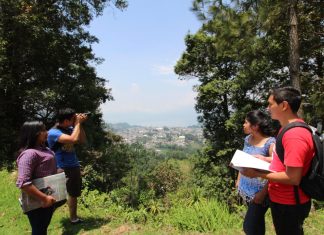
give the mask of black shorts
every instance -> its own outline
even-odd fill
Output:
[[[71,168],[65,168],[63,169],[65,173],[67,180],[67,181],[66,185],[69,196],[74,197],[78,197],[81,195],[81,191],[82,183],[80,167],[75,167]]]

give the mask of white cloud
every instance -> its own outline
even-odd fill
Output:
[[[154,71],[161,75],[172,75],[170,74],[174,75],[174,66],[172,65],[155,65],[153,68]]]
[[[109,110],[110,112],[129,113],[131,112],[156,113],[168,112],[190,107],[194,107],[195,103],[195,98],[196,94],[189,90],[189,91],[174,93],[170,93],[163,95],[159,93],[154,94],[141,92],[132,94],[125,92],[121,92],[115,93],[114,97],[115,101],[108,102],[102,105],[102,110]]]

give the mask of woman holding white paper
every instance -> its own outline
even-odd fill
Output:
[[[239,173],[237,183],[238,191],[241,196],[248,205],[248,209],[246,213],[243,225],[244,232],[249,235],[261,235],[265,234],[265,220],[264,216],[269,206],[267,198],[267,181],[256,178],[252,179],[244,176]],[[244,146],[243,151],[247,153],[255,156],[263,160],[271,161],[272,150],[275,143],[275,138],[271,137],[274,132],[270,117],[260,110],[255,110],[247,113],[243,127],[244,133],[248,135],[244,138]]]
[[[17,160],[18,174],[16,185],[23,191],[41,202],[43,208],[40,208],[26,212],[27,215],[32,228],[32,235],[43,235],[47,234],[47,228],[50,223],[54,210],[55,199],[50,195],[45,194],[39,190],[32,184],[32,179],[41,178],[51,175],[56,174],[56,164],[53,152],[45,146],[45,142],[47,139],[47,132],[43,123],[36,121],[31,122],[25,122],[21,128],[19,148]]]

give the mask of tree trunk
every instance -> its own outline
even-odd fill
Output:
[[[299,76],[300,72],[300,67],[299,69],[300,64],[299,59],[300,61],[299,49],[298,30],[297,25],[298,27],[297,12],[297,4],[298,0],[289,0],[289,5],[290,23],[290,27],[289,42],[290,46],[289,57],[289,68],[291,81],[291,85],[295,88],[299,90],[300,90],[300,80]]]

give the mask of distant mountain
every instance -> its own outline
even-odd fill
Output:
[[[122,122],[120,123],[109,123],[108,125],[112,130],[119,131],[133,128],[140,127],[144,127],[146,126],[134,125],[130,125],[130,124],[126,122]],[[191,125],[186,128],[195,128],[199,129],[202,127],[199,125]],[[164,128],[169,128],[171,127],[164,126]]]
[[[202,128],[202,126],[198,124],[196,125],[191,125],[187,127],[189,128]]]

